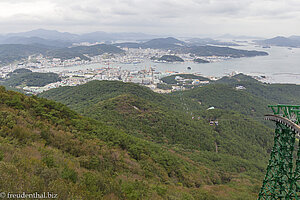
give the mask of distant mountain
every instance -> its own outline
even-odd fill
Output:
[[[46,55],[50,57],[56,58],[60,58],[62,60],[71,59],[77,57],[81,58],[83,60],[90,60],[86,55],[93,57],[94,56],[101,55],[105,53],[117,54],[121,53],[125,52],[124,51],[117,47],[111,45],[101,44],[97,44],[99,45],[87,46],[80,46],[69,48],[55,49],[47,52]]]
[[[87,33],[79,36],[77,39],[78,41],[85,42],[97,42],[112,41],[125,40],[132,41],[152,39],[156,37],[157,36],[141,33],[110,33],[99,31],[97,32]]]
[[[295,36],[290,36],[289,39],[295,40],[299,40],[300,42],[300,36],[297,36],[293,35]]]
[[[0,35],[0,42],[6,39],[6,36],[2,35]]]
[[[122,48],[141,48],[143,47],[143,43],[130,42],[126,42],[124,43],[119,43],[113,44],[116,46]]]
[[[179,48],[183,46],[186,46],[186,43],[182,41],[172,37],[169,37],[165,38],[158,38],[150,40],[146,42],[140,43],[119,43],[113,44],[116,46],[132,48],[142,48],[161,49],[170,49]]]
[[[1,45],[0,46],[0,65],[5,65],[11,63],[15,61],[19,61],[31,55],[36,54],[44,53],[52,48],[42,45],[33,45],[13,44],[3,44]]]
[[[29,32],[11,33],[7,34],[6,37],[38,37],[49,40],[57,40],[72,41],[78,37],[78,35],[69,33],[67,32],[61,32],[54,30],[36,29],[37,30],[27,31]]]
[[[144,42],[139,43],[135,42],[117,43],[110,45],[105,44],[98,46],[66,48],[71,46],[75,42],[88,42],[92,43],[97,42],[106,41],[110,43],[120,40],[137,40],[154,37],[154,36],[141,33],[116,33],[96,32],[79,35],[51,30],[38,29],[33,31],[18,33],[11,33],[0,37],[0,44],[6,44],[7,49],[2,50],[0,46],[0,65],[4,65],[12,62],[21,60],[33,54],[40,53],[52,57],[57,57],[63,60],[78,57],[85,60],[89,60],[89,58],[83,54],[94,55],[100,55],[104,53],[122,53],[123,51],[117,47],[162,49],[174,51],[176,53],[191,53],[199,56],[212,55],[220,56],[241,57],[245,57],[261,55],[268,55],[264,52],[246,51],[235,49],[210,46],[198,46],[207,43],[212,43],[216,45],[234,45],[230,43],[223,43],[209,38],[203,39],[191,39],[189,44],[173,37],[161,38],[157,38]],[[20,46],[19,50],[17,45],[26,45],[24,46]],[[35,51],[26,51],[29,49],[34,50]]]
[[[278,36],[273,38],[264,40],[260,40],[254,41],[258,44],[263,45],[277,46],[288,47],[300,47],[300,40],[294,39],[292,39],[296,37],[295,36],[290,38],[282,37],[283,36]],[[297,36],[296,38],[298,38]]]
[[[172,37],[169,37],[165,38],[159,38],[153,39],[147,42],[143,43],[143,46],[146,48],[155,48],[153,49],[159,48],[163,48],[161,49],[168,48],[174,48],[186,45],[185,42],[182,41]]]
[[[60,47],[67,47],[72,45],[72,43],[70,42],[59,40],[50,40],[39,37],[30,37],[12,36],[14,37],[10,37],[0,40],[1,45],[2,44],[40,44],[49,46]]]
[[[230,46],[239,46],[238,44],[231,42],[224,42],[217,40],[216,40],[209,38],[191,38],[186,40],[189,44],[194,45],[213,45]]]
[[[69,48],[52,48],[54,47],[38,44],[27,45],[21,44],[0,44],[0,65],[5,65],[17,61],[21,61],[22,59],[26,59],[30,56],[36,54],[42,54],[42,55],[54,58],[59,58],[62,60],[71,59],[77,57],[83,60],[91,60],[85,55],[92,56],[101,55],[105,53],[118,54],[124,52],[120,48],[110,45],[102,44],[90,46],[81,46]]]
[[[77,38],[77,41],[84,42],[90,42],[94,43],[95,42],[106,41],[110,41],[112,39],[106,32],[102,32],[101,31],[97,32],[87,33],[82,35]]]
[[[142,43],[117,43],[113,45],[117,46],[123,48],[123,47],[132,48],[142,48],[161,49],[165,49],[172,50],[177,53],[189,53],[193,54],[197,56],[227,56],[235,58],[241,57],[245,57],[260,56],[269,55],[265,52],[255,51],[250,51],[237,49],[226,47],[221,47],[205,45],[200,45],[202,41],[202,43],[214,42],[217,46],[217,40],[207,39],[200,39],[194,38],[189,41],[195,43],[187,43],[172,37],[167,38],[161,38],[153,39],[149,41]],[[218,44],[221,45],[221,43]]]
[[[125,41],[126,40],[128,41],[147,40],[154,38],[158,36],[148,34],[140,33],[129,33],[131,32],[125,33],[127,32],[119,33],[109,33],[101,31],[94,32],[82,34],[81,35],[77,34],[74,34],[66,32],[61,32],[54,30],[38,29],[26,32],[14,33],[10,33],[6,35],[0,36],[0,41],[3,40],[10,38],[18,37],[27,38],[34,38],[36,37],[48,40],[56,41],[56,40],[60,41],[71,42],[71,43],[76,42],[91,42],[89,43],[102,42],[109,41],[109,42],[121,40]]]
[[[264,39],[264,38],[256,36],[252,36],[240,35],[239,36],[228,34],[224,34],[220,36],[217,38],[230,39]]]
[[[226,47],[206,46],[191,46],[193,47],[188,47],[180,49],[181,53],[190,53],[195,55],[196,56],[225,56],[233,58],[246,57],[260,56],[264,56],[268,55],[268,53],[260,51],[253,51],[243,50]]]

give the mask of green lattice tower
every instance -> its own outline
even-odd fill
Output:
[[[276,122],[276,126],[274,140],[274,145],[270,157],[269,164],[267,168],[267,172],[258,198],[259,200],[280,199],[293,199],[300,200],[300,188],[299,184],[300,178],[300,148],[297,153],[296,160],[294,154],[296,139],[296,133],[290,128],[282,122]],[[274,116],[278,116],[283,117],[290,120],[295,124],[299,124],[300,120],[300,106],[280,105],[275,106],[270,106],[274,112]]]

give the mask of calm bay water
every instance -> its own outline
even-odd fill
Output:
[[[251,75],[265,75],[271,83],[291,83],[300,84],[300,48],[289,49],[285,47],[273,47],[266,49],[260,47],[256,47],[251,45],[252,46],[246,46],[234,47],[237,48],[251,50],[257,50],[269,52],[269,56],[262,56],[246,58],[240,58],[205,64],[197,64],[192,62],[178,63],[154,63],[150,61],[145,61],[144,63],[136,64],[111,64],[110,67],[120,67],[123,69],[137,70],[152,67],[161,72],[169,71],[186,72],[196,72],[206,76],[215,76],[220,77],[228,74],[234,71],[240,72]],[[89,64],[91,65],[74,66],[63,68],[48,68],[47,71],[58,72],[65,70],[74,70],[104,67],[104,65],[98,64]],[[188,70],[187,67],[191,67],[191,70]]]

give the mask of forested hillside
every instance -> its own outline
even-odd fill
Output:
[[[271,104],[300,104],[300,85],[290,84],[268,84],[260,82],[249,76],[242,74],[238,74],[231,77],[224,77],[212,83],[212,84],[201,87],[196,87],[193,89],[182,92],[176,92],[171,94],[176,97],[184,97],[198,102],[207,107],[212,106],[221,109],[232,110],[256,118],[261,118],[265,114],[271,112],[267,106]],[[243,86],[242,90],[237,88]]]
[[[267,106],[274,103],[259,96],[254,95],[250,93],[246,90],[238,90],[234,87],[230,85],[222,84],[212,84],[204,87],[200,87],[189,90],[183,92],[183,94],[179,93],[173,95],[182,95],[187,98],[191,98],[208,107],[212,106],[216,108],[229,110],[233,110],[241,113],[247,115],[255,117],[261,117],[269,111]]]
[[[234,87],[239,86],[243,86],[245,87],[247,92],[252,94],[256,96],[257,97],[263,98],[269,101],[271,101],[277,104],[300,104],[300,85],[292,84],[268,84],[262,83],[249,76],[247,76],[243,74],[238,74],[232,77],[224,77],[215,82],[217,83],[226,84]]]
[[[268,113],[267,105],[279,102],[297,102],[298,92],[296,85],[264,84],[241,74],[233,77],[221,79],[215,83],[185,91],[168,94],[158,94],[145,87],[135,84],[116,81],[92,81],[86,84],[73,87],[62,87],[44,92],[41,96],[61,102],[57,103],[53,101],[37,97],[30,97],[0,88],[0,172],[2,176],[0,186],[1,191],[53,191],[58,193],[60,199],[191,199],[256,199],[272,147],[274,130],[261,123],[263,114]],[[247,89],[237,90],[236,87],[242,85]],[[281,94],[282,89],[288,90],[285,96]],[[207,109],[213,105],[216,109]]]
[[[25,96],[19,93],[7,91],[1,86],[0,91],[0,171],[1,175],[0,184],[1,191],[12,191],[16,193],[26,191],[32,191],[41,193],[45,191],[50,191],[58,195],[59,199],[202,199],[253,199],[257,191],[257,181],[235,176],[202,166],[183,156],[162,146],[128,135],[122,131],[107,125],[99,120],[95,121],[81,116],[63,105],[49,100]]]
[[[5,85],[11,87],[24,86],[22,87],[27,86],[32,87],[30,86],[38,87],[42,87],[48,84],[56,82],[61,81],[61,79],[58,74],[50,72],[49,73],[29,72],[24,72],[26,73],[11,74],[9,78],[3,79],[4,80],[0,81],[0,84]]]
[[[41,96],[55,100],[61,102],[75,110],[81,112],[85,109],[101,101],[109,99],[117,96],[123,94],[131,94],[156,103],[161,104],[169,108],[183,109],[184,106],[182,105],[179,97],[171,97],[164,95],[158,94],[153,92],[148,88],[140,86],[137,84],[129,83],[125,83],[118,81],[91,81],[86,84],[75,87],[62,87],[51,90],[41,94]],[[188,100],[187,104],[190,104],[199,108],[199,106],[197,103]]]
[[[150,141],[169,149],[193,161],[210,169],[215,169],[221,172],[229,175],[228,180],[246,175],[260,181],[263,177],[268,158],[268,152],[270,152],[272,145],[272,130],[253,119],[236,111],[232,111],[225,109],[205,110],[210,104],[203,103],[201,106],[198,101],[183,94],[168,95],[158,94],[153,92],[147,88],[134,84],[115,81],[93,81],[83,85],[74,87],[65,87],[54,89],[41,94],[44,97],[53,99],[63,103],[87,116],[115,127],[135,137]],[[210,126],[210,120],[219,120],[219,125]],[[256,103],[261,105],[261,101],[257,100]],[[243,94],[240,101],[249,96],[243,97]]]

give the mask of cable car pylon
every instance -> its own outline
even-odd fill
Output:
[[[275,122],[276,126],[274,140],[274,145],[270,157],[269,162],[266,173],[258,198],[258,200],[273,200],[277,199],[284,200],[300,200],[300,148],[298,151],[295,158],[295,151],[297,151],[295,147],[297,141],[299,147],[299,140],[295,139],[299,137],[300,131],[300,106],[286,105],[276,105],[274,106],[269,106],[272,110],[274,114],[265,115],[265,119]]]

